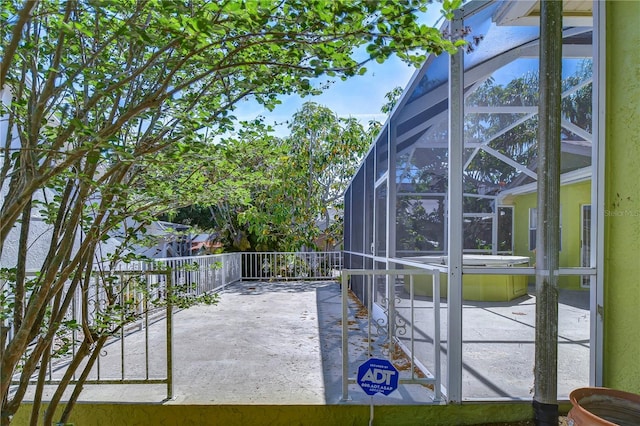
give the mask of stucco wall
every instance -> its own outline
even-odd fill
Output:
[[[275,405],[190,405],[165,404],[79,404],[73,409],[70,421],[74,426],[153,425],[178,426],[195,425],[199,426],[218,425],[286,425],[325,426],[364,425],[369,423],[370,406],[357,405],[313,405],[309,406]],[[528,419],[532,417],[531,403],[526,402],[517,403],[473,403],[458,405],[384,405],[376,406],[374,412],[374,424],[379,425],[400,426],[427,425],[431,426],[446,425],[469,425],[487,422],[502,422]],[[27,425],[30,406],[24,403],[11,425]]]
[[[581,222],[581,211],[582,205],[591,204],[591,185],[589,181],[561,186],[560,202],[562,213],[562,245],[559,260],[561,267],[575,267],[580,266]],[[535,254],[529,250],[529,209],[537,206],[537,193],[513,196],[509,202],[514,208],[514,254],[518,256],[529,256],[532,260],[532,265],[535,261]],[[562,276],[559,280],[559,285],[563,288],[580,289],[580,277]],[[535,283],[535,277],[530,277],[530,282]]]
[[[605,185],[604,312],[604,385],[640,393],[640,335],[637,330],[640,316],[640,55],[637,50],[640,45],[640,2],[620,1],[607,1],[606,6],[606,115],[605,136],[606,146]]]

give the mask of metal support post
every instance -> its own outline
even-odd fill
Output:
[[[592,214],[591,242],[596,242],[591,251],[590,267],[597,267],[597,276],[591,279],[590,294],[590,322],[591,328],[590,361],[590,386],[603,386],[603,308],[604,303],[602,266],[604,262],[604,210],[605,206],[604,187],[605,165],[605,98],[606,79],[605,77],[606,59],[605,39],[606,35],[606,3],[594,0],[593,5],[594,34],[593,44],[594,48],[593,75],[593,130],[594,140],[592,155],[598,160],[593,162],[592,185],[592,204],[595,208]]]
[[[347,271],[343,271],[341,282],[342,324],[342,401],[349,401],[348,388],[349,362],[348,331],[348,285],[350,276]]]
[[[167,400],[171,400],[174,399],[173,375],[173,321],[172,317],[173,311],[173,292],[174,290],[173,269],[166,273],[166,304],[167,302],[166,311],[166,349],[167,387]]]
[[[463,232],[462,228],[463,220],[463,182],[464,118],[464,52],[460,47],[457,52],[450,56],[449,81],[449,130],[448,153],[449,162],[448,173],[448,188],[447,192],[448,204],[448,337],[448,398],[450,402],[459,403],[462,399],[462,250]],[[463,27],[463,17],[462,10],[457,10],[451,25],[451,35],[460,34]]]
[[[541,1],[540,70],[540,83],[537,186],[538,194],[536,253],[536,325],[533,409],[536,425],[558,425],[557,383],[558,299],[559,240],[560,182],[560,153],[562,76],[562,0],[557,0]]]
[[[387,163],[387,184],[386,239],[387,255],[386,270],[392,269],[388,259],[396,257],[396,207],[397,203],[396,162],[396,145],[395,141],[396,133],[396,125],[395,120],[391,119],[388,126],[388,133],[387,144],[388,150]],[[396,275],[386,275],[388,307],[387,319],[388,327],[389,349],[392,350],[392,344],[395,335],[396,317],[396,305],[395,307],[396,296],[395,283],[396,279]]]

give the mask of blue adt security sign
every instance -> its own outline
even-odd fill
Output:
[[[359,366],[358,370],[357,381],[361,388],[369,395],[374,395],[379,392],[385,395],[388,395],[398,388],[398,370],[388,360],[384,359],[371,358]]]

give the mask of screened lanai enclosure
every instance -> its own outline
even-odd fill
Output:
[[[414,75],[345,193],[345,267],[355,271],[349,278],[350,289],[366,304],[370,303],[391,325],[382,331],[411,355],[413,361],[427,376],[439,375],[443,397],[449,401],[471,400],[531,399],[534,377],[535,287],[538,157],[538,124],[547,117],[539,117],[539,6],[534,2],[475,1],[466,4],[454,19],[443,26],[444,33],[467,40],[467,47],[457,55],[431,56]],[[564,1],[563,31],[560,208],[558,359],[558,399],[565,400],[574,388],[599,383],[598,327],[593,320],[598,293],[597,240],[598,150],[593,121],[597,86],[593,84],[598,65],[593,60],[592,1]],[[425,269],[427,274],[410,274],[402,271]],[[456,283],[452,270],[463,272]],[[363,271],[381,271],[376,276]]]

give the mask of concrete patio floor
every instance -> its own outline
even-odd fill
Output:
[[[335,282],[240,282],[228,286],[221,294],[219,305],[197,306],[175,313],[173,319],[174,399],[166,401],[166,385],[87,385],[79,399],[84,402],[108,402],[221,405],[278,405],[370,404],[371,400],[356,384],[349,385],[349,401],[342,401],[342,330],[340,286]],[[474,399],[527,399],[532,382],[534,298],[527,296],[511,302],[492,303],[488,302],[464,303],[463,391]],[[588,306],[584,306],[584,295],[579,292],[562,298],[560,309],[561,359],[559,366],[563,383],[559,392],[586,384],[588,367]],[[415,298],[416,357],[428,367],[432,362],[426,354],[433,353],[432,325],[425,322],[432,317],[433,302],[426,298]],[[366,319],[354,317],[361,307],[349,300],[350,377],[355,377],[358,366],[367,359]],[[149,326],[149,377],[160,377],[164,374],[166,338],[164,319]],[[389,396],[375,395],[374,404],[421,404],[433,402],[433,392],[422,384],[402,385]],[[127,335],[125,352],[127,377],[145,375],[144,331]],[[101,361],[101,373],[120,374],[121,346],[117,341],[105,348]],[[441,317],[443,374],[446,378],[446,304],[443,303]],[[397,312],[408,317],[406,309],[408,295],[401,294]],[[382,356],[383,344],[373,340],[374,356]],[[45,400],[54,390],[46,389]]]
[[[534,288],[530,287],[527,295],[506,302],[463,301],[462,386],[464,400],[530,400],[533,395],[534,378],[535,308]],[[589,359],[590,355],[589,338],[589,291],[561,290],[559,300],[558,341],[558,400],[568,400],[570,392],[576,388],[589,385]],[[415,342],[417,358],[429,368],[433,369],[433,326],[432,322],[434,305],[431,298],[415,297],[414,304]],[[446,383],[448,342],[447,337],[447,300],[442,298],[440,308],[441,355],[443,383]],[[396,303],[398,314],[410,324],[410,297],[402,288],[398,288],[399,298]]]

